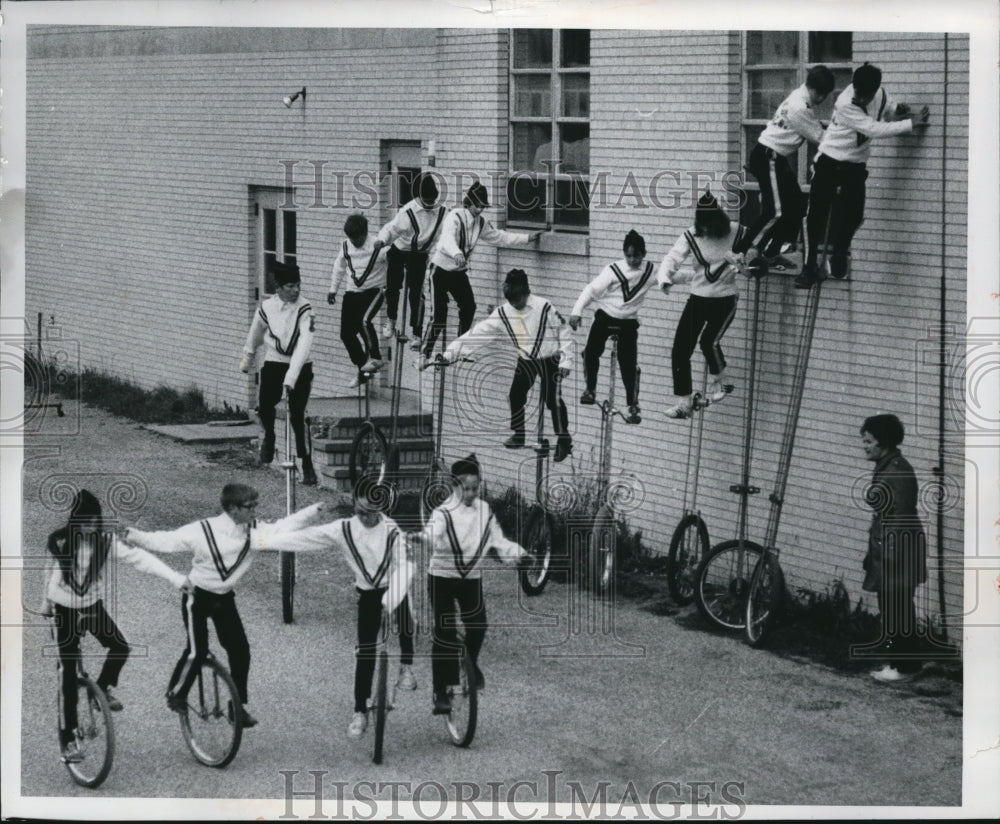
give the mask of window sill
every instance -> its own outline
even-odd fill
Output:
[[[551,254],[561,254],[581,256],[589,256],[589,236],[585,234],[566,233],[549,231],[543,233],[535,244],[511,246],[506,246],[502,248],[525,250]],[[514,231],[527,231],[522,228]]]

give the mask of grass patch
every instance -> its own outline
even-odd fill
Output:
[[[217,420],[247,420],[246,410],[224,403],[221,409],[208,407],[200,389],[193,387],[181,390],[161,385],[152,389],[145,389],[128,380],[87,366],[78,374],[69,372],[55,363],[48,363],[47,368],[48,386],[54,394],[71,399],[78,398],[89,405],[102,409],[114,415],[141,423],[162,424],[194,424]]]

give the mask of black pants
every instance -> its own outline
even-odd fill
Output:
[[[476,310],[476,303],[466,270],[448,270],[435,266],[431,273],[432,315],[428,332],[423,348],[424,355],[428,357],[433,350],[438,337],[446,327],[448,309],[449,295],[455,300],[458,310],[458,336],[462,335],[471,328]]]
[[[692,377],[690,360],[700,336],[700,348],[708,364],[710,375],[719,375],[725,367],[726,363],[720,344],[722,338],[735,316],[737,301],[737,295],[713,298],[691,295],[683,311],[676,330],[671,356],[674,392],[678,397],[692,394]]]
[[[610,316],[602,310],[597,309],[583,354],[586,388],[592,392],[596,391],[600,360],[605,350],[608,338],[614,334],[618,336],[618,347],[617,354],[620,372],[626,391],[627,405],[637,405],[637,339],[639,324],[638,319],[621,319]]]
[[[259,395],[259,413],[266,437],[273,440],[275,436],[274,429],[277,404],[281,401],[283,394],[283,381],[288,369],[288,364],[266,360],[261,369]],[[305,363],[290,394],[289,412],[295,437],[297,454],[301,457],[310,456],[305,427],[305,412],[310,394],[313,375],[311,363]]]
[[[881,644],[885,654],[885,660],[901,672],[910,673],[918,671],[922,662],[917,658],[920,648],[914,599],[915,595],[915,586],[905,583],[888,584],[884,582],[877,593],[882,633]]]
[[[382,598],[387,589],[382,588],[370,590],[358,590],[357,644],[354,689],[354,712],[366,712],[367,700],[371,694],[373,676],[376,660],[376,647],[381,626],[382,610]],[[414,626],[408,603],[408,598],[404,598],[396,610],[396,616],[399,628],[400,660],[402,665],[411,665],[414,657]]]
[[[77,684],[78,663],[81,659],[80,639],[89,631],[107,651],[101,671],[96,680],[97,685],[102,688],[117,686],[119,675],[129,655],[130,647],[119,629],[104,607],[102,601],[98,600],[93,605],[77,609],[54,604],[56,639],[59,655],[58,669],[61,685],[61,694],[59,718],[60,743],[63,747],[74,737],[73,732],[78,725],[77,699],[78,695]]]
[[[341,324],[341,337],[352,363],[357,367],[362,366],[369,358],[381,359],[379,340],[374,325],[374,319],[383,302],[384,292],[379,287],[356,292],[345,292],[342,301]]]
[[[394,322],[398,317],[399,297],[405,280],[408,298],[407,303],[410,320],[410,326],[414,335],[418,337],[422,336],[423,320],[423,307],[422,296],[428,257],[427,252],[402,251],[393,245],[387,254],[387,283],[385,294],[387,317]]]
[[[447,686],[459,684],[458,655],[460,648],[457,641],[456,618],[460,618],[465,631],[465,645],[477,670],[479,654],[486,634],[487,622],[481,578],[450,578],[428,575],[429,595],[433,613],[432,648],[432,679],[434,692],[442,692]]]
[[[853,236],[863,221],[865,201],[865,184],[868,174],[865,164],[836,161],[821,154],[816,163],[810,191],[807,222],[808,240],[808,251],[807,264],[816,266],[819,247],[827,235],[827,221],[830,220],[829,241],[832,256],[845,257],[849,253]]]
[[[518,358],[509,394],[511,428],[514,432],[523,434],[525,429],[525,408],[528,392],[535,382],[536,378],[541,377],[541,388],[545,405],[549,409],[554,430],[560,443],[571,444],[571,438],[568,429],[568,412],[561,395],[561,380],[559,374],[559,364],[554,357],[533,360]]]
[[[807,206],[807,202],[798,184],[796,174],[785,157],[758,143],[752,151],[746,167],[759,184],[760,198],[760,215],[750,228],[738,252],[747,252],[753,245],[765,256],[773,256],[779,253],[783,244],[796,242]]]
[[[246,704],[248,695],[247,690],[250,661],[250,649],[243,625],[235,603],[235,595],[232,591],[221,595],[195,587],[194,596],[184,593],[182,599],[182,611],[187,637],[187,644],[175,667],[169,683],[168,693],[184,698],[196,678],[208,650],[208,619],[212,620],[220,643],[227,653],[229,670],[236,684],[241,702]]]

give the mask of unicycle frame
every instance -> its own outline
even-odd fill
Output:
[[[290,517],[296,510],[296,486],[297,474],[295,460],[292,451],[292,438],[290,393],[286,392],[285,403],[284,438],[284,452],[282,466],[285,475],[286,515]],[[288,624],[294,622],[294,594],[296,570],[295,553],[281,550],[279,557],[283,623]]]
[[[77,726],[72,732],[83,759],[78,762],[62,760],[73,781],[78,785],[92,789],[99,787],[105,780],[112,769],[115,752],[115,733],[113,716],[104,692],[83,668],[82,658],[78,658],[74,664],[75,670],[77,697]],[[104,748],[99,765],[94,757],[98,753],[88,751],[87,741],[96,738],[101,725],[103,725]],[[53,614],[50,618],[50,636],[56,641],[55,624],[56,618]],[[57,707],[62,703],[61,682],[57,687]],[[87,763],[89,755],[91,760],[87,767],[81,766]],[[83,692],[83,707],[79,699]],[[91,766],[95,766],[93,771],[87,770]]]

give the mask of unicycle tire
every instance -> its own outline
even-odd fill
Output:
[[[675,603],[682,606],[690,604],[695,598],[698,568],[708,553],[710,548],[708,531],[705,522],[698,514],[690,513],[678,523],[670,542],[666,565],[668,589]]]
[[[228,765],[237,754],[242,739],[243,721],[242,706],[236,686],[230,674],[213,656],[205,659],[188,693],[186,707],[180,714],[181,731],[186,743],[195,758],[204,765],[216,768],[222,768]]]
[[[385,434],[371,421],[366,421],[361,426],[353,439],[349,461],[349,476],[352,486],[356,486],[362,478],[379,483],[385,482],[394,470],[390,465],[390,452]]]
[[[296,559],[294,553],[282,551],[280,555],[280,577],[281,583],[282,617],[284,624],[291,624],[294,620],[294,593],[296,581]]]
[[[597,595],[607,595],[611,590],[615,575],[616,535],[617,524],[613,512],[609,506],[603,504],[598,510],[594,518],[588,542],[588,574],[590,587]]]
[[[753,571],[763,553],[762,546],[752,542],[735,539],[723,542],[715,546],[698,568],[695,601],[699,611],[714,626],[729,630],[742,630],[745,625],[746,600]]]
[[[766,552],[755,566],[750,583],[746,604],[744,633],[747,641],[751,646],[757,647],[763,645],[780,611],[784,594],[784,576],[774,552]]]
[[[444,716],[447,729],[452,742],[456,747],[465,748],[470,745],[475,735],[478,713],[478,692],[476,683],[475,668],[470,655],[463,643],[459,654],[459,684],[447,687],[447,691],[451,704],[451,712]]]
[[[375,689],[373,710],[374,718],[374,732],[373,763],[381,764],[383,760],[386,723],[389,706],[388,685],[388,653],[384,647],[377,652],[374,682]]]
[[[537,507],[530,513],[521,543],[530,555],[523,559],[519,573],[519,580],[522,591],[527,595],[534,596],[542,593],[547,583],[551,569],[553,547],[552,542],[552,528],[550,516],[543,508]]]
[[[83,787],[96,788],[107,778],[113,763],[115,751],[115,735],[112,714],[105,694],[91,678],[80,675],[77,680],[78,722],[75,737],[78,748],[83,757],[80,761],[63,761],[74,782]]]

